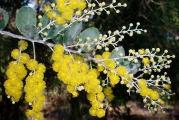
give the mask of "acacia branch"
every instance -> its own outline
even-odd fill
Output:
[[[55,45],[52,43],[47,42],[40,39],[33,39],[23,36],[19,35],[6,31],[4,31],[0,30],[0,35],[8,36],[9,37],[19,39],[26,40],[32,42],[33,46],[33,50],[34,48],[34,43],[38,43],[43,44],[47,46],[53,51],[52,47]],[[82,55],[80,52],[72,50],[65,48],[65,51],[68,52],[80,55]],[[89,60],[90,58],[90,60],[93,58],[88,57]],[[35,54],[35,49],[34,51],[34,56]]]
[[[51,48],[52,46],[53,48],[54,44],[50,43],[47,42],[39,39],[33,39],[19,35],[6,31],[4,31],[0,30],[0,34],[6,36],[18,39],[26,40],[31,42],[34,43],[38,43],[46,45]]]

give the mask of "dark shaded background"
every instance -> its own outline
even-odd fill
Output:
[[[179,48],[179,0],[126,0],[128,1],[121,0],[121,2],[127,2],[128,6],[127,8],[122,8],[120,14],[116,14],[113,11],[108,17],[105,13],[100,16],[96,16],[87,26],[95,26],[105,33],[106,31],[111,30],[121,29],[121,26],[126,25],[130,23],[135,23],[139,21],[141,23],[141,27],[147,29],[148,31],[146,34],[138,35],[131,37],[126,36],[126,39],[121,43],[127,51],[129,49],[149,48],[158,47],[163,50],[168,49],[170,54],[175,54],[176,57],[172,64],[170,69],[166,70],[171,78],[172,84],[172,91],[177,94],[172,97],[165,114],[160,113],[156,114],[152,114],[145,110],[142,106],[142,101],[140,97],[136,95],[129,96],[126,92],[126,88],[122,86],[117,86],[114,89],[114,94],[117,96],[113,103],[114,109],[113,113],[109,113],[109,111],[104,119],[109,120],[175,120],[179,120],[179,104]],[[49,59],[50,53],[45,46],[37,45],[37,57],[39,61],[45,63],[48,67],[46,76],[49,78],[46,80],[48,87],[48,104],[44,110],[45,117],[49,120],[99,120],[96,118],[90,117],[88,113],[89,105],[85,97],[84,93],[81,93],[80,97],[71,99],[70,95],[65,91],[65,86],[59,83],[55,77],[55,73],[51,71]],[[0,120],[22,120],[26,119],[22,111],[25,111],[26,107],[22,101],[17,104],[13,105],[11,103],[6,97],[3,87],[2,82],[6,79],[4,73],[10,59],[10,51],[17,46],[17,40],[1,36],[0,45],[0,89],[0,101]],[[14,16],[17,9],[24,5],[28,4],[30,2],[28,0],[24,1],[20,0],[0,0],[0,6],[8,11],[11,15],[10,23],[5,30],[10,31],[17,31],[14,25]],[[106,0],[108,2],[112,0]],[[40,56],[46,56],[43,58]]]

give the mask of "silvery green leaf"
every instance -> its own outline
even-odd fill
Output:
[[[36,27],[35,29],[37,21],[36,16],[36,11],[35,11],[30,7],[25,6],[21,8],[20,8],[16,15],[16,19],[15,20],[16,26],[20,33],[27,37],[35,37],[37,32]]]
[[[82,22],[76,22],[72,24],[66,31],[64,35],[64,36],[66,40],[66,44],[69,45],[74,43],[77,41],[75,41],[77,37],[81,32],[83,27]]]
[[[81,38],[82,42],[84,42],[88,39],[86,38],[90,38],[90,40],[98,39],[100,34],[99,30],[98,29],[94,27],[91,27],[84,30],[84,31],[80,33],[79,38],[80,40]]]
[[[134,74],[137,73],[140,67],[140,63],[136,63],[129,61],[127,60],[129,59],[123,58],[121,57],[125,56],[125,51],[123,47],[121,46],[118,47],[116,47],[111,53],[111,54],[110,58],[113,59],[117,59],[115,60],[119,63],[118,66],[122,65],[125,66],[126,66],[126,67],[129,72],[130,73]]]
[[[94,42],[94,40],[99,38],[100,34],[99,30],[98,29],[94,27],[91,27],[84,30],[84,31],[80,33],[79,38],[80,41],[78,42],[81,44],[86,44],[82,49],[82,51],[89,52],[95,48],[96,44],[96,42]]]
[[[118,58],[119,62],[121,60],[119,59],[121,56],[125,56],[125,51],[123,47],[121,46],[117,47],[111,52],[111,54],[110,58],[114,59],[117,58]]]
[[[1,8],[0,9],[0,18],[1,16],[0,23],[0,29],[4,29],[8,23],[9,19],[9,15],[8,12]]]

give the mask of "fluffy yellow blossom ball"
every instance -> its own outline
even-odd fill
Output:
[[[104,52],[102,55],[103,59],[109,59],[109,58],[111,54],[110,52]]]
[[[97,98],[99,101],[103,101],[105,97],[104,95],[105,94],[101,92],[97,94]]]
[[[111,70],[114,69],[115,69],[116,65],[115,61],[113,60],[107,60],[104,62],[106,67]]]
[[[104,71],[105,67],[107,70],[107,72],[111,70],[115,69],[116,65],[116,62],[114,60],[110,59],[111,52],[105,52],[101,55],[96,55],[95,58],[98,64],[97,69],[99,72],[100,72]]]
[[[35,70],[37,68],[38,64],[39,63],[35,60],[34,59],[30,59],[26,65],[29,70]]]
[[[105,88],[104,89],[104,93],[106,97],[109,101],[112,101],[114,98],[113,91],[111,87],[107,87]]]
[[[45,73],[46,69],[45,65],[41,63],[39,63],[36,69],[38,71],[42,73]]]
[[[144,96],[148,96],[149,94],[149,90],[151,89],[145,88],[140,88],[139,91],[140,95],[144,97]]]
[[[15,61],[11,62],[10,62],[6,72],[7,77],[9,78],[13,78],[22,79],[27,75],[27,71],[23,64],[15,62]]]
[[[54,47],[54,53],[52,55],[52,60],[56,61],[60,61],[61,62],[60,60],[63,58],[64,48],[62,45],[58,44],[57,43]],[[68,57],[68,59],[69,59],[69,58]]]
[[[117,72],[119,76],[126,76],[126,75],[128,72],[126,67],[124,66],[120,66],[117,68]]]
[[[54,47],[54,51],[57,52],[61,53],[62,55],[64,51],[64,47],[60,44],[56,44]]]
[[[13,79],[9,79],[5,81],[4,85],[6,94],[11,97],[11,100],[15,102],[18,102],[22,94],[23,82],[22,81],[15,78]]]
[[[150,65],[150,61],[148,57],[144,57],[142,60],[142,63],[145,65],[143,66],[147,66]]]
[[[18,43],[19,49],[22,51],[26,50],[28,46],[28,43],[26,41],[22,40],[21,39]]]
[[[123,84],[127,85],[127,84],[131,82],[133,78],[133,74],[126,74],[126,76],[122,77],[122,80]]]
[[[97,112],[97,117],[101,118],[105,116],[105,110],[103,109],[99,109]]]
[[[20,57],[20,62],[24,64],[25,64],[30,60],[30,56],[26,53],[22,53]]]
[[[139,81],[138,79],[138,84],[140,88],[144,88],[147,87],[147,81],[144,79],[140,79]]]
[[[97,70],[100,72],[104,71],[105,67],[104,69],[104,66],[103,66],[99,64],[98,63]]]
[[[20,63],[19,62],[16,66],[16,68],[14,68],[14,72],[16,72],[18,78],[21,79],[25,78],[26,74],[27,76],[27,71],[24,65]]]
[[[19,59],[20,55],[20,53],[19,49],[14,49],[13,51],[12,49],[11,56],[12,58],[16,60]]]
[[[145,53],[145,49],[139,49],[138,51],[140,55],[144,55]]]
[[[159,98],[160,97],[158,92],[154,90],[150,92],[149,95],[152,100],[158,100]]]
[[[89,114],[92,116],[96,116],[97,110],[95,108],[91,107],[89,110]]]
[[[110,80],[110,84],[113,86],[119,83],[120,79],[118,75],[117,77],[117,74],[110,72],[108,72],[107,76],[108,76]]]

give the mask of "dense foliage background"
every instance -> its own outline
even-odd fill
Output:
[[[105,14],[101,16],[96,17],[90,22],[89,26],[95,26],[103,32],[111,30],[121,29],[121,26],[131,23],[141,22],[142,27],[147,29],[149,31],[145,34],[141,35],[137,35],[131,38],[126,36],[127,39],[124,40],[122,44],[126,50],[130,49],[149,48],[158,47],[163,50],[168,49],[171,55],[175,53],[176,57],[172,64],[171,68],[167,72],[171,78],[173,91],[176,95],[175,94],[169,103],[167,113],[152,117],[149,115],[152,115],[141,108],[142,104],[140,97],[133,95],[129,96],[125,91],[126,87],[116,86],[114,94],[117,96],[113,102],[114,110],[112,113],[108,113],[107,117],[104,119],[110,120],[127,119],[145,119],[159,119],[158,117],[164,118],[168,120],[174,119],[175,120],[179,119],[179,109],[176,108],[179,107],[178,99],[179,100],[179,43],[179,0],[160,0],[156,1],[152,0],[121,0],[121,2],[127,2],[128,6],[127,8],[122,8],[120,14],[111,13],[111,15],[109,16]],[[47,65],[48,69],[46,76],[48,76],[49,80],[46,80],[49,87],[48,92],[48,103],[44,111],[46,117],[50,120],[66,120],[70,119],[79,120],[94,120],[98,118],[93,118],[88,115],[88,111],[89,105],[82,93],[79,98],[71,98],[65,90],[65,86],[60,84],[55,78],[55,74],[51,72],[50,59],[49,57],[51,53],[47,50],[45,46],[37,45],[37,59]],[[16,39],[8,38],[4,36],[1,36],[0,45],[0,120],[21,120],[26,119],[22,112],[26,109],[22,102],[14,105],[5,97],[3,86],[3,82],[6,78],[4,73],[10,59],[10,52],[15,46],[16,48],[17,41]],[[6,30],[18,33],[14,25],[14,16],[18,8],[24,5],[29,5],[29,3],[33,3],[38,11],[39,10],[38,1],[32,0],[0,0],[0,6],[8,11],[11,16],[10,18],[10,22],[5,30]]]

